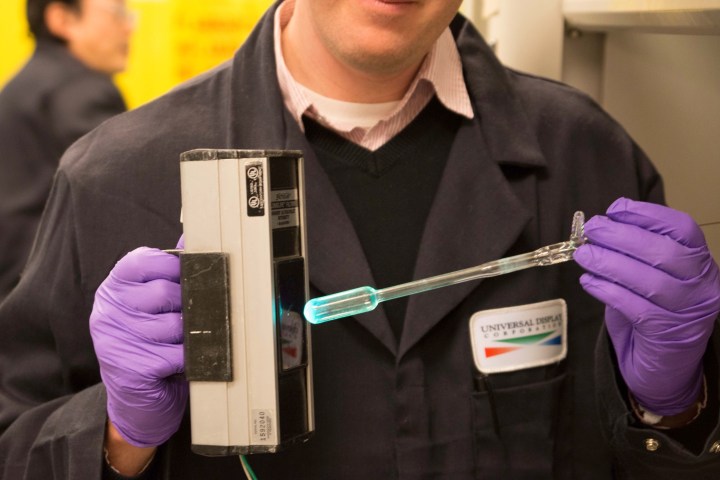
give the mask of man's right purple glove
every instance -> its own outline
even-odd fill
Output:
[[[585,233],[590,241],[575,252],[574,259],[589,272],[580,277],[582,285],[587,292],[606,304],[605,323],[617,355],[620,371],[630,391],[644,409],[657,415],[670,416],[684,412],[697,402],[702,386],[702,360],[708,340],[713,331],[720,309],[720,278],[718,267],[711,256],[701,230],[687,214],[663,206],[620,198],[609,207],[607,217],[596,216],[585,224]]]
[[[159,250],[142,247],[129,253],[119,261],[97,290],[90,320],[90,329],[96,354],[99,361],[102,379],[107,391],[107,408],[109,419],[127,442],[138,447],[159,446],[177,431],[184,413],[188,395],[188,385],[182,375],[184,368],[179,257]]]

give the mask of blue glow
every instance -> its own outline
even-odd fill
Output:
[[[307,321],[313,324],[319,324],[345,317],[367,312],[372,310],[378,305],[379,301],[376,290],[371,287],[366,286],[353,289],[322,297],[315,298],[309,301],[305,306],[303,312]]]

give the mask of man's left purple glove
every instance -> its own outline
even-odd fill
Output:
[[[587,272],[580,278],[583,289],[606,305],[605,322],[619,361],[619,369],[630,391],[641,406],[652,413],[663,416],[676,415],[689,409],[699,398],[703,382],[702,358],[720,310],[720,273],[708,250],[702,231],[688,215],[663,206],[620,198],[607,209],[607,216],[595,216],[585,224],[585,233],[589,241],[575,252],[574,258]]]
[[[103,381],[106,387],[108,417],[124,439],[131,444],[140,447],[156,446],[162,444],[178,429],[184,413],[188,395],[188,384],[182,375],[184,367],[179,257],[154,249],[141,247],[129,253],[119,261],[97,290],[90,320],[90,329]],[[182,238],[178,247],[182,249]]]

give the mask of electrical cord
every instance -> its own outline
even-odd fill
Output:
[[[252,469],[249,464],[245,456],[241,455],[239,456],[242,467],[247,479],[250,480],[258,480],[257,477]]]

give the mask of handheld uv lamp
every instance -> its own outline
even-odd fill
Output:
[[[185,374],[190,383],[190,403],[192,451],[204,455],[239,455],[274,452],[308,439],[314,430],[310,326],[303,320],[303,310],[308,294],[303,165],[302,152],[290,150],[197,149],[182,153],[180,158],[184,240],[185,248],[180,255],[183,304]]]

